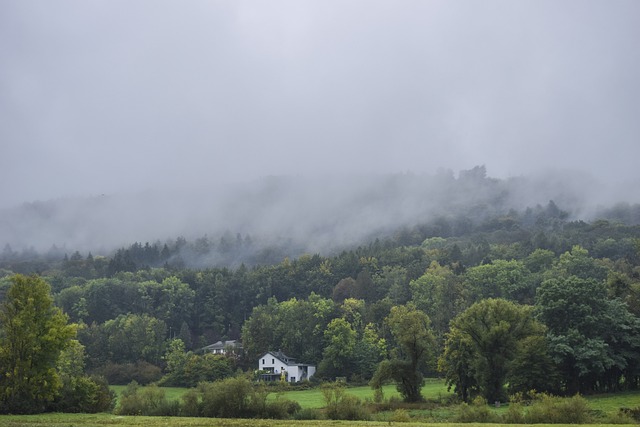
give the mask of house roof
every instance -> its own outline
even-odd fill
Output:
[[[269,351],[262,356],[262,358],[266,356],[267,355],[271,355],[278,359],[284,363],[288,366],[315,366],[303,363],[298,363],[292,358],[286,355],[281,351]]]
[[[200,350],[209,351],[219,349],[224,349],[228,347],[239,348],[241,347],[241,343],[239,341],[235,340],[230,340],[226,341],[219,341],[213,344],[204,347]]]

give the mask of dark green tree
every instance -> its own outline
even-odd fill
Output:
[[[439,361],[440,369],[444,372],[449,386],[454,386],[462,398],[471,398],[470,392],[476,391],[490,402],[507,400],[505,385],[509,377],[514,375],[509,368],[517,366],[513,361],[539,349],[533,344],[542,345],[544,341],[532,341],[530,337],[542,337],[545,330],[543,325],[535,320],[533,316],[532,307],[519,305],[502,299],[486,299],[474,304],[453,320],[445,345],[445,350]],[[524,384],[525,390],[529,384]]]
[[[547,336],[551,356],[558,367],[561,375],[564,391],[570,393],[614,390],[622,386],[633,387],[638,381],[638,360],[640,360],[640,320],[629,311],[624,303],[616,299],[608,299],[606,284],[601,281],[571,276],[545,280],[538,290],[536,305],[538,317],[548,328]]]

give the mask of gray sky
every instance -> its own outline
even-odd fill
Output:
[[[220,184],[271,175],[365,174],[371,172],[434,172],[437,168],[466,169],[485,163],[490,176],[506,177],[554,168],[588,171],[600,179],[628,183],[640,183],[640,2],[636,0],[594,1],[356,1],[236,1],[0,0],[0,208],[31,200],[168,187]]]

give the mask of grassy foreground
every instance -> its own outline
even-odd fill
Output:
[[[85,414],[47,414],[43,415],[19,416],[0,416],[0,425],[8,427],[36,427],[40,426],[53,427],[99,427],[104,426],[135,427],[139,426],[150,427],[162,427],[166,426],[185,427],[295,427],[307,426],[328,427],[354,427],[358,426],[377,427],[388,427],[393,424],[407,427],[424,426],[424,423],[396,423],[369,421],[300,421],[288,420],[222,419],[162,417],[143,417],[131,416],[125,417],[108,414],[89,415]],[[454,427],[464,426],[469,427],[510,426],[506,424],[487,424],[473,423],[467,424],[439,423],[437,427]],[[536,424],[536,427],[565,427],[569,426],[576,427],[576,424],[565,425],[561,424]],[[596,424],[602,427],[622,427],[625,425],[615,424]]]

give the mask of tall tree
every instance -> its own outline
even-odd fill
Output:
[[[545,330],[544,326],[535,320],[532,313],[532,307],[519,305],[502,299],[486,299],[474,304],[453,320],[445,345],[445,350],[440,360],[440,369],[445,372],[448,385],[456,387],[456,391],[464,398],[472,397],[465,394],[475,390],[491,402],[506,399],[505,385],[511,373],[510,368],[518,365],[511,362],[525,360],[528,353],[539,354],[539,346],[543,345],[544,340],[532,340],[531,337],[542,337]],[[517,377],[520,383],[527,379]],[[526,389],[527,384],[520,384]]]
[[[398,347],[392,353],[391,359],[381,362],[372,380],[372,386],[379,389],[383,381],[387,379],[393,379],[396,383],[398,390],[406,402],[416,402],[422,400],[421,389],[423,382],[423,372],[428,368],[428,364],[433,361],[433,350],[435,346],[435,340],[430,327],[430,320],[428,316],[413,305],[409,305],[392,307],[389,315],[385,320]]]
[[[68,324],[67,317],[53,303],[48,283],[36,276],[15,275],[12,279],[12,284],[0,309],[0,325],[2,329],[0,336],[0,413],[33,413],[43,411],[46,403],[54,399],[61,385],[56,368],[59,355],[67,346],[76,333],[75,326]]]

